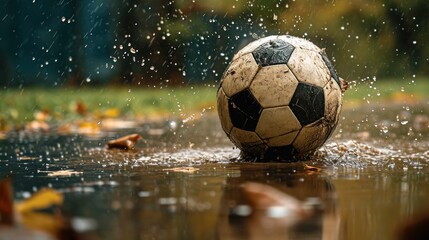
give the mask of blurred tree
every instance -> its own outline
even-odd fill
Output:
[[[288,33],[308,38],[320,46],[326,48],[329,55],[333,56],[340,74],[346,78],[363,78],[375,76],[385,77],[390,76],[398,76],[429,73],[422,66],[429,60],[422,58],[423,54],[429,50],[420,43],[424,39],[429,40],[427,34],[422,30],[428,27],[427,18],[423,17],[428,11],[428,5],[424,0],[405,2],[393,0],[377,1],[372,0],[340,1],[331,2],[311,0],[305,1],[292,1],[281,15],[282,21],[279,28],[285,29]]]
[[[175,21],[181,18],[181,14],[172,2],[166,3],[159,1],[149,1],[132,0],[124,2],[121,9],[120,20],[118,26],[114,57],[121,69],[120,78],[117,80],[122,83],[133,83],[141,85],[166,84],[171,83],[180,83],[183,81],[181,71],[183,69],[182,60],[183,62],[180,46],[184,43],[171,37],[170,31],[166,27],[170,21]]]
[[[384,0],[385,9],[384,15],[385,14],[390,25],[390,30],[393,37],[393,47],[392,51],[396,52],[395,57],[401,59],[397,64],[392,64],[399,66],[404,65],[405,67],[399,69],[415,73],[422,72],[428,74],[429,70],[426,68],[428,60],[424,61],[424,56],[428,56],[429,52],[424,43],[429,40],[428,34],[425,30],[429,29],[427,15],[429,12],[429,6],[425,0],[405,1],[392,0],[390,1]],[[401,72],[396,72],[396,74],[401,74]],[[422,63],[426,61],[426,65]]]
[[[429,39],[427,32],[429,5],[425,0],[408,1],[390,0],[321,1],[313,0],[243,0],[229,1],[207,0],[175,0],[171,1],[139,0],[106,1],[100,0],[87,1],[78,0],[46,2],[36,1],[30,4],[23,0],[6,0],[1,3],[0,14],[0,73],[3,77],[0,81],[0,85],[15,86],[28,84],[61,85],[65,82],[76,85],[113,82],[155,86],[206,81],[218,81],[227,65],[236,51],[254,39],[273,34],[289,34],[304,37],[323,47],[334,61],[339,74],[348,79],[359,79],[377,77],[404,77],[421,74],[429,74],[428,63],[429,48],[425,46]]]

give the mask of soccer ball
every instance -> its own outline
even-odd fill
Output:
[[[252,42],[246,46],[235,55],[224,74],[217,92],[217,107],[222,127],[229,138],[242,152],[242,156],[267,161],[274,160],[293,161],[299,157],[307,156],[319,148],[330,136],[337,125],[342,104],[342,83],[330,61],[323,50],[305,39],[284,35],[266,37]]]

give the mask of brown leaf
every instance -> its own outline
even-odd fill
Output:
[[[322,169],[318,167],[312,166],[305,164],[304,165],[304,169],[305,171],[316,172],[320,172]]]
[[[174,168],[171,168],[163,169],[163,171],[180,172],[187,173],[193,173],[199,170],[198,168],[192,167],[178,167]]]
[[[75,107],[75,111],[79,114],[83,116],[85,116],[87,114],[87,110],[86,106],[83,102],[79,101],[80,102],[76,102]]]
[[[344,79],[340,77],[341,89],[342,93],[344,93],[349,87],[349,86],[348,82],[344,80]]]
[[[118,149],[129,150],[133,148],[137,141],[141,138],[142,138],[141,135],[137,134],[132,134],[116,139],[112,140],[107,142],[107,149]]]
[[[34,113],[34,117],[36,121],[45,122],[49,120],[50,119],[50,115],[48,111],[38,111]]]
[[[270,215],[274,215],[281,223],[284,227],[290,226],[299,221],[307,217],[309,213],[303,208],[303,203],[296,198],[272,186],[265,184],[254,182],[247,182],[242,185],[244,192],[245,196],[254,212],[253,213],[254,216],[260,219],[267,218],[266,214]],[[261,215],[261,211],[265,213]]]
[[[10,177],[0,181],[0,227],[5,225],[8,226],[12,226],[14,223],[14,215],[13,202],[12,185]]]

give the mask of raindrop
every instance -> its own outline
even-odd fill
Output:
[[[273,14],[273,19],[275,22],[278,18],[279,17],[275,14]]]
[[[405,120],[403,121],[401,121],[401,125],[405,125],[410,121]]]

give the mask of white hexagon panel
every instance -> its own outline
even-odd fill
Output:
[[[282,106],[287,106],[289,103],[298,84],[298,81],[290,70],[286,64],[280,64],[278,65],[266,66],[259,71],[256,75],[250,86],[250,89],[255,97],[263,108],[266,108]]]
[[[222,81],[221,86],[227,96],[230,97],[248,87],[259,69],[258,65],[253,57],[253,55],[249,53],[250,54],[246,54],[232,62],[229,67],[225,73]]]

